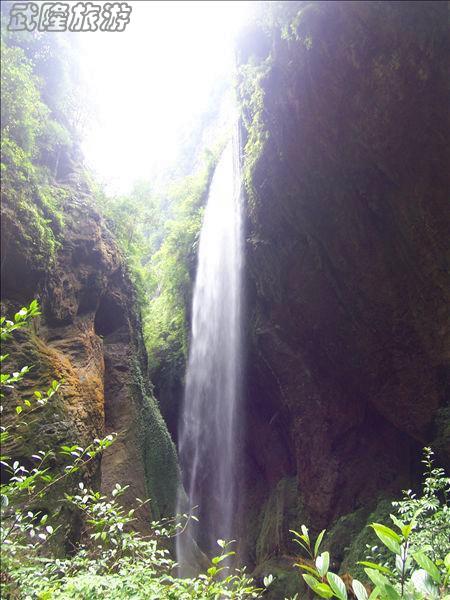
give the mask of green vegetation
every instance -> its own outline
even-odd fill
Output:
[[[274,49],[274,40],[292,39],[296,21],[309,2],[283,2],[257,3],[252,23],[241,35],[242,39],[239,45],[241,49],[237,78],[237,87],[240,104],[240,112],[247,135],[244,148],[244,163],[243,176],[248,198],[252,206],[256,201],[253,187],[254,175],[271,135],[271,130],[274,124],[268,117],[266,91],[272,74]],[[255,47],[260,51],[255,53],[255,49],[247,49],[246,37],[257,40]]]
[[[196,577],[181,579],[176,576],[176,567],[167,548],[167,541],[179,534],[190,517],[186,515],[151,523],[151,535],[142,535],[130,528],[136,514],[148,501],[137,500],[134,508],[123,508],[118,500],[127,488],[117,484],[109,498],[87,487],[81,480],[86,466],[114,441],[114,435],[95,440],[85,448],[75,445],[36,450],[32,456],[17,460],[7,454],[30,421],[59,391],[59,382],[53,381],[47,392],[35,391],[32,398],[21,398],[14,409],[15,418],[1,429],[1,443],[6,453],[0,457],[5,476],[1,485],[2,547],[2,593],[4,598],[69,599],[121,598],[174,599],[235,599],[258,598],[263,593],[242,570],[229,570],[224,561],[234,554],[229,543],[219,540],[222,553],[213,558],[208,571]],[[302,526],[301,533],[294,532],[296,542],[309,555],[307,560],[299,559],[297,566],[304,572],[303,579],[317,596],[347,600],[346,580],[359,600],[405,598],[421,599],[447,597],[450,572],[450,525],[448,499],[450,480],[440,468],[434,468],[431,449],[425,451],[424,490],[419,498],[408,489],[402,500],[392,503],[397,513],[390,516],[397,531],[381,523],[372,523],[371,527],[387,551],[386,558],[377,562],[362,560],[367,582],[339,576],[329,570],[331,560],[329,552],[319,550],[326,531],[321,532],[313,545],[306,527]],[[67,480],[74,491],[59,497],[58,503],[70,506],[80,514],[82,526],[79,541],[75,543],[70,556],[55,556],[54,540],[60,526],[55,513],[39,510],[39,499],[50,492],[57,495],[60,480]],[[1,319],[1,338],[4,342],[17,330],[25,327],[40,312],[35,301],[15,313],[13,320]],[[14,373],[1,373],[2,389],[11,389],[27,375],[31,367],[24,366]],[[277,579],[266,575],[263,586],[268,587]],[[66,464],[56,468],[54,458],[65,458]],[[2,364],[9,356],[2,355]]]
[[[114,441],[114,434],[82,446],[74,443],[34,449],[24,456],[13,456],[19,439],[36,419],[45,419],[44,409],[53,406],[61,392],[58,380],[11,403],[0,433],[2,449],[1,517],[2,597],[31,599],[188,599],[257,598],[265,593],[245,572],[224,566],[233,552],[229,543],[219,539],[220,554],[213,558],[206,573],[181,580],[169,549],[186,524],[187,515],[151,522],[147,536],[132,530],[135,516],[150,500],[137,500],[134,507],[120,505],[125,488],[117,484],[110,498],[87,486],[81,479]],[[2,145],[2,205],[6,234],[14,238],[7,247],[48,269],[64,235],[64,205],[74,199],[75,188],[66,182],[78,165],[77,147],[86,109],[76,88],[70,46],[64,38],[2,32],[2,94],[1,117]],[[205,154],[195,176],[184,177],[192,169],[201,140],[200,128],[181,165],[165,191],[150,182],[139,182],[128,196],[107,197],[92,181],[88,183],[122,251],[138,294],[152,376],[167,380],[182,378],[187,356],[189,313],[202,215],[213,171],[223,144]],[[307,558],[296,563],[306,585],[319,597],[346,599],[352,594],[361,600],[449,598],[450,540],[449,478],[433,464],[432,450],[426,448],[423,492],[418,496],[410,490],[392,504],[384,499],[369,518],[371,526],[358,533],[368,516],[364,511],[354,517],[350,550],[334,574],[330,553],[322,550],[325,531],[313,542],[306,527],[293,534]],[[321,10],[308,1],[263,3],[255,28],[266,41],[262,54],[248,57],[239,67],[238,82],[242,117],[246,133],[244,174],[250,208],[257,202],[253,188],[256,170],[271,167],[262,159],[275,128],[268,111],[275,43],[296,43],[305,54],[316,41],[301,27],[304,10]],[[179,481],[174,446],[165,428],[156,402],[143,381],[147,376],[136,360],[133,395],[139,395],[142,449],[154,519],[174,512],[173,500]],[[255,536],[256,560],[270,564],[282,547],[285,521],[296,527],[301,509],[296,478],[283,478],[269,496],[262,512],[259,536]],[[1,319],[2,342],[24,327],[40,312],[35,301],[15,314],[12,320]],[[297,570],[289,577],[273,560],[272,573],[264,578],[264,586],[281,589],[296,585]],[[79,516],[79,539],[68,541],[61,519],[61,506]],[[26,376],[32,366],[24,365],[13,373],[2,373],[1,384],[7,396]],[[277,269],[269,250],[266,265],[268,271]],[[283,76],[280,81],[289,80],[289,65],[279,67]],[[51,506],[43,510],[41,499],[52,496]],[[61,539],[71,544],[69,553],[61,550]],[[276,185],[282,202],[282,181]],[[273,287],[281,288],[274,274]],[[343,521],[342,527],[350,529],[349,521]],[[359,579],[348,577],[347,568]],[[162,459],[172,454],[173,462]],[[7,270],[10,256],[4,256]]]
[[[35,157],[37,152],[37,140],[43,133],[46,122],[49,116],[49,109],[42,103],[37,79],[33,72],[31,61],[27,59],[23,50],[17,47],[9,47],[2,42],[2,57],[3,61],[2,78],[2,96],[1,117],[3,134],[14,141],[19,147],[31,157]]]
[[[142,455],[145,472],[145,477],[148,493],[151,497],[151,511],[153,518],[160,519],[164,515],[173,515],[176,509],[175,505],[178,489],[180,485],[181,477],[178,465],[178,459],[175,446],[168,432],[157,403],[145,384],[144,377],[139,361],[134,358],[133,363],[133,380],[132,393],[135,398],[140,409],[137,415],[137,422],[133,425],[140,434],[138,438]]]
[[[389,516],[392,512],[392,500],[383,497],[378,501],[374,510],[368,516],[366,511],[362,511],[356,518],[354,523],[351,522],[351,517],[343,522],[340,526],[344,531],[347,540],[343,545],[341,537],[341,545],[342,559],[341,568],[342,572],[350,572],[355,578],[363,578],[365,574],[363,566],[358,563],[362,556],[378,561],[385,561],[388,557],[388,550],[383,546],[374,545],[373,532],[368,525],[373,522],[390,522]],[[329,541],[332,539],[334,531],[330,531]],[[330,543],[330,550],[333,546]]]
[[[53,174],[48,161],[48,157],[57,154],[63,146],[68,144],[69,134],[62,126],[50,118],[50,111],[42,101],[37,77],[33,73],[32,64],[21,48],[8,46],[2,42],[2,95],[1,112],[2,134],[2,158],[1,165],[3,210],[7,213],[9,209],[15,214],[23,234],[35,251],[35,259],[40,260],[48,260],[54,256],[57,240],[62,229],[63,221],[61,207],[67,195],[67,190],[52,185]]]
[[[433,451],[429,448],[425,448],[422,462],[425,466],[422,495],[418,497],[412,490],[405,491],[403,499],[392,503],[398,515],[404,521],[416,524],[409,535],[410,546],[429,552],[433,561],[441,565],[450,549],[450,478],[446,477],[443,468],[435,467],[433,461]]]
[[[64,205],[70,198],[70,189],[62,183],[67,163],[76,146],[78,138],[75,115],[77,108],[67,106],[66,98],[74,95],[73,90],[76,86],[69,87],[67,83],[67,56],[61,38],[33,35],[28,32],[8,32],[3,19],[10,4],[2,2],[2,38],[1,45],[2,63],[1,86],[2,91],[1,114],[2,153],[1,160],[2,190],[2,214],[5,221],[5,235],[11,235],[11,229],[17,229],[11,245],[24,246],[30,249],[30,260],[37,265],[48,265],[53,261],[64,227]],[[5,265],[10,257],[4,256]]]
[[[164,241],[151,259],[151,282],[152,298],[144,317],[144,334],[152,368],[158,368],[162,360],[166,360],[175,368],[183,366],[187,351],[187,311],[190,306],[198,242],[204,205],[217,156],[209,153],[206,158],[204,167],[197,176],[190,177],[175,186],[171,192],[174,206],[173,218],[166,222]]]
[[[270,55],[267,59],[260,64],[247,63],[241,66],[239,72],[239,95],[241,99],[241,112],[248,135],[244,150],[244,181],[247,193],[251,202],[255,202],[252,185],[254,170],[259,159],[263,152],[270,135],[264,117],[264,100],[265,96],[264,81],[270,71],[271,63]]]
[[[173,519],[152,523],[150,536],[141,535],[130,528],[136,511],[141,509],[148,501],[137,500],[135,508],[124,508],[117,501],[127,488],[116,484],[110,498],[86,487],[81,480],[86,466],[115,441],[113,434],[96,441],[84,448],[76,445],[36,450],[33,455],[17,461],[6,453],[0,457],[5,476],[0,487],[2,527],[1,534],[2,598],[65,599],[126,598],[206,600],[220,598],[246,599],[258,597],[260,591],[244,571],[230,570],[222,564],[235,553],[229,549],[230,544],[219,539],[221,553],[213,559],[207,573],[188,579],[176,578],[176,568],[164,541],[180,533],[188,516],[184,514],[180,523]],[[49,493],[57,494],[57,484],[62,480],[69,480],[74,491],[58,498],[58,503],[68,505],[79,513],[82,524],[80,540],[73,545],[71,556],[58,557],[51,543],[60,528],[54,514],[38,509],[39,500]],[[59,392],[59,383],[54,380],[46,392],[35,391],[33,399],[22,398],[15,408],[15,419],[1,429],[1,444],[7,453],[31,418]],[[1,339],[6,340],[17,330],[27,326],[28,321],[39,314],[39,306],[35,301],[17,312],[11,321],[1,317]],[[2,391],[13,388],[31,369],[25,365],[18,372],[1,374]],[[66,464],[58,470],[53,466],[56,455],[66,458]],[[9,355],[2,355],[1,362],[7,360]],[[75,473],[80,477],[78,483],[74,479]]]
[[[149,182],[138,182],[130,194],[108,198],[77,160],[79,139],[90,108],[82,102],[83,88],[76,72],[75,43],[70,36],[34,35],[27,32],[9,32],[2,22],[2,210],[5,221],[5,235],[13,229],[17,229],[9,247],[30,248],[30,261],[38,266],[50,265],[63,234],[64,222],[64,204],[75,197],[73,186],[64,180],[68,171],[73,179],[75,169],[82,177],[82,188],[91,191],[117,240],[128,265],[130,275],[137,290],[143,320],[145,340],[153,373],[163,368],[171,374],[183,372],[187,349],[187,325],[201,217],[214,167],[223,144],[219,143],[213,151],[205,150],[197,126],[195,144],[181,151],[178,162],[190,164],[196,154],[197,161],[196,174],[180,179],[177,169],[167,177],[164,193]],[[8,268],[8,256],[4,256],[4,267]],[[213,122],[215,111],[208,119]],[[9,11],[2,7],[3,14]]]
[[[143,320],[144,336],[152,375],[161,368],[179,375],[183,372],[187,353],[188,311],[191,301],[197,249],[203,210],[215,164],[222,148],[220,143],[214,152],[206,151],[203,162],[197,174],[172,183],[165,195],[152,189],[149,183],[142,182],[137,184],[129,196],[107,197],[101,193],[97,195],[100,206],[107,219],[110,228],[115,235],[128,265],[131,277],[137,290]]]
[[[2,61],[1,84],[2,95],[1,110],[1,131],[2,141],[1,164],[2,190],[2,215],[4,222],[4,235],[12,238],[9,246],[13,252],[22,253],[29,249],[29,261],[42,269],[48,267],[54,260],[56,250],[63,236],[64,222],[64,206],[75,195],[65,178],[73,174],[73,159],[79,152],[80,135],[89,113],[86,94],[77,71],[75,37],[23,31],[7,31],[11,2],[1,2],[1,49]],[[3,267],[8,268],[9,256],[3,256]],[[84,170],[80,167],[80,171],[86,180]]]
[[[404,492],[404,499],[391,503],[395,511],[389,516],[396,530],[381,523],[371,523],[370,526],[383,545],[375,558],[357,561],[364,569],[366,584],[350,577],[352,590],[358,600],[365,600],[378,598],[382,600],[444,598],[450,598],[450,507],[448,502],[450,491],[450,478],[445,476],[443,469],[434,467],[432,449],[424,448],[424,461],[425,467],[423,492],[420,498],[410,490]],[[343,578],[329,570],[331,558],[328,551],[320,552],[320,547],[326,531],[320,532],[313,546],[307,527],[302,526],[301,533],[294,531],[294,541],[308,554],[308,560],[297,563],[299,569],[306,572],[302,576],[308,586],[320,597],[347,600],[347,589]],[[378,550],[376,545],[371,550]]]

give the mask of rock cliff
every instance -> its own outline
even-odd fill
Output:
[[[242,108],[247,218],[246,246],[249,355],[247,389],[249,507],[247,511],[249,550],[256,563],[290,551],[288,529],[304,522],[316,528],[338,526],[346,514],[346,534],[335,536],[338,560],[381,497],[390,496],[415,483],[421,447],[430,444],[438,452],[440,464],[449,464],[450,439],[449,400],[450,349],[448,260],[449,256],[448,81],[445,71],[448,57],[447,4],[442,2],[297,2],[298,13],[287,36],[263,26],[247,31],[240,49],[240,93]]]
[[[116,431],[118,439],[84,475],[86,483],[101,487],[104,492],[110,492],[115,483],[130,486],[124,497],[125,504],[132,504],[136,497],[151,498],[150,508],[137,514],[136,528],[145,529],[148,519],[173,514],[179,475],[175,448],[162,418],[147,375],[147,360],[134,290],[115,242],[94,206],[92,195],[82,175],[72,169],[54,185],[65,191],[64,224],[54,258],[46,264],[35,261],[36,251],[8,198],[4,198],[2,225],[2,304],[7,314],[35,298],[41,303],[42,316],[35,319],[29,332],[20,334],[19,343],[11,352],[13,366],[34,365],[18,392],[23,396],[35,389],[46,389],[52,379],[62,380],[61,392],[40,413],[11,450],[17,458],[26,457],[38,449],[54,448],[67,443],[87,445],[94,439]],[[66,535],[77,536],[77,519],[69,518]]]

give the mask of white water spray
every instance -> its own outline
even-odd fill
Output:
[[[190,508],[198,506],[196,513],[199,519],[199,527],[191,520],[185,533],[177,538],[177,559],[180,564],[192,564],[192,547],[196,544],[207,553],[216,553],[218,539],[230,539],[233,535],[237,504],[237,473],[240,460],[239,454],[241,417],[240,410],[242,352],[241,347],[242,245],[241,198],[238,145],[229,143],[218,163],[211,184],[200,237],[197,274],[194,290],[191,340],[179,434],[179,454]],[[186,498],[180,494],[178,501],[178,512],[186,513]]]

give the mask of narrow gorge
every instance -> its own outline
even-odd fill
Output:
[[[449,53],[448,2],[251,2],[246,19],[228,3],[121,3],[132,7],[127,31],[88,33],[105,41],[85,49],[81,40],[87,33],[11,30],[16,3],[2,2],[2,183],[1,258],[2,354],[2,594],[11,599],[98,598],[299,600],[303,598],[448,598],[450,561],[450,370]],[[99,122],[110,123],[109,130],[79,116],[95,110],[95,80],[85,89],[80,74],[90,63],[98,62],[110,100],[98,95]],[[124,100],[134,103],[120,125],[107,104]],[[95,170],[86,158],[99,141],[103,144]],[[125,62],[110,81],[113,56]],[[169,22],[175,31],[173,44],[161,33]],[[212,65],[230,52],[231,60],[215,72]],[[389,528],[387,543],[373,524]],[[150,37],[164,38],[158,55]],[[127,89],[136,78],[146,86]],[[219,46],[228,28],[234,36]],[[195,80],[195,60],[204,77]]]

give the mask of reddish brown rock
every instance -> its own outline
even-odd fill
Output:
[[[449,48],[445,2],[322,2],[307,4],[297,22],[295,36],[289,41],[273,35],[263,57],[260,42],[254,56],[261,78],[262,102],[250,94],[249,73],[242,70],[240,79],[246,147],[248,304],[251,318],[248,389],[248,450],[252,489],[269,502],[277,481],[295,475],[297,479],[299,508],[289,522],[305,521],[315,527],[329,526],[339,516],[373,504],[379,494],[395,494],[415,481],[421,446],[435,445],[440,463],[449,465],[449,397],[450,349],[448,260],[449,256],[448,81],[445,67]]]
[[[53,379],[62,380],[61,392],[39,413],[38,417],[11,449],[15,457],[25,458],[38,449],[54,448],[67,443],[87,445],[93,440],[114,432],[119,435],[116,441],[84,476],[86,482],[109,493],[116,483],[130,486],[124,497],[125,504],[131,505],[136,497],[151,498],[151,505],[139,515],[135,526],[145,530],[150,517],[156,518],[173,513],[178,481],[178,468],[175,449],[162,419],[147,376],[147,362],[134,289],[127,275],[119,250],[100,215],[92,206],[92,198],[80,192],[75,200],[69,200],[64,208],[65,223],[54,264],[35,265],[26,235],[6,205],[2,222],[8,264],[3,277],[2,302],[8,313],[37,297],[42,309],[42,316],[34,320],[29,334],[21,334],[12,348],[13,365],[33,364],[33,369],[18,391],[22,395],[46,388]],[[76,485],[75,481],[66,483],[65,491]],[[12,397],[6,404],[10,411],[14,405]],[[21,248],[20,254],[12,249]]]

